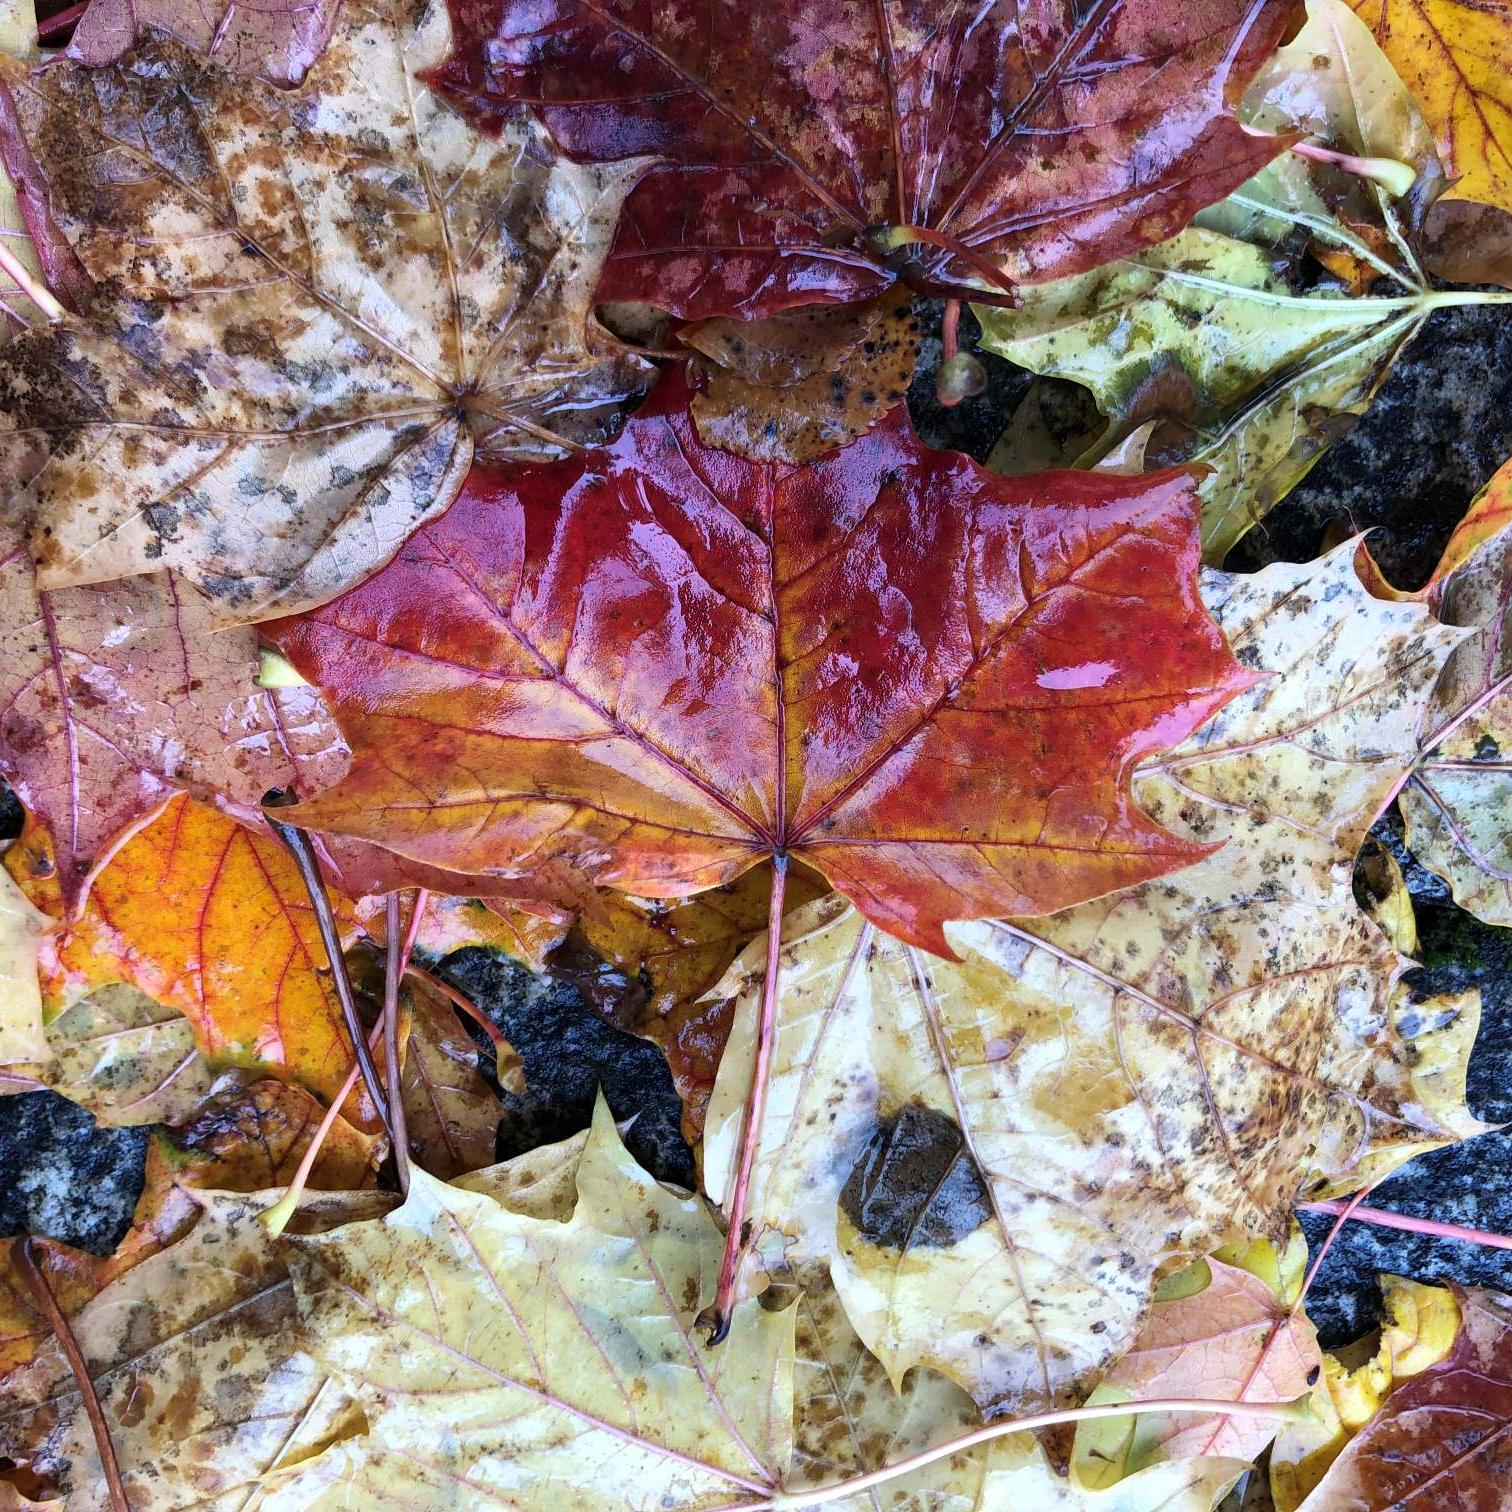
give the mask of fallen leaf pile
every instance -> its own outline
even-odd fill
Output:
[[[1298,1203],[1348,1198],[1419,1154],[1483,1132],[1464,1095],[1479,994],[1419,994],[1411,897],[1370,827],[1396,805],[1411,852],[1487,924],[1512,928],[1512,462],[1475,499],[1424,587],[1392,584],[1359,538],[1245,575],[1223,561],[1359,415],[1434,311],[1511,299],[1512,191],[1512,9],[1334,0],[996,0],[971,8],[785,0],[760,8],[619,0],[271,0],[259,6],[99,0],[54,19],[0,4],[0,774],[23,810],[0,869],[0,1096],[64,1096],[104,1125],[146,1128],[145,1182],[128,1230],[108,1255],[37,1238],[0,1240],[0,1508],[848,1508],[1210,1512],[1230,1494],[1290,1511],[1503,1506],[1512,1477],[1512,1302],[1388,1276],[1380,1338],[1337,1356],[1318,1347]],[[1103,423],[1062,444],[1022,400],[985,465],[921,439],[906,399],[938,309],[942,405],[983,386],[958,322],[970,302],[987,352],[1086,390]]]

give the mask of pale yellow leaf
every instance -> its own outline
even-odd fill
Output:
[[[0,870],[0,1065],[46,1060],[49,1050],[43,1024],[37,961],[39,942],[50,921],[36,909],[9,875]]]

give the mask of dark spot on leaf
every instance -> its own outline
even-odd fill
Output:
[[[945,1247],[959,1242],[990,1218],[991,1204],[981,1173],[966,1149],[960,1127],[945,1113],[911,1102],[893,1118],[880,1123],[850,1173],[840,1197],[841,1206],[861,1234],[873,1244],[903,1249],[918,1245]]]

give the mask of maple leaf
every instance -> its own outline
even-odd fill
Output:
[[[1238,1246],[1197,1262],[1163,1281],[1134,1344],[1092,1393],[1089,1402],[1191,1397],[1236,1400],[1291,1400],[1305,1395],[1323,1365],[1313,1327],[1299,1308],[1307,1248],[1298,1231],[1282,1254],[1262,1240],[1250,1254]],[[1207,1455],[1253,1461],[1274,1436],[1278,1425],[1253,1419],[1195,1418],[1153,1414],[1078,1424],[1073,1461],[1083,1481],[1090,1486],[1111,1486],[1146,1465]]]
[[[93,0],[76,26],[66,55],[96,68],[117,61],[149,29],[169,35],[234,72],[263,77],[275,84],[297,85],[328,43],[342,0],[258,0],[254,5],[232,0]]]
[[[1512,638],[1506,633],[1512,618],[1512,464],[1505,465],[1486,486],[1449,542],[1428,586],[1408,598],[1429,599],[1447,622],[1474,631],[1448,663],[1420,726],[1422,753],[1399,797],[1409,846],[1421,863],[1448,880],[1457,903],[1490,924],[1512,925],[1512,709]]]
[[[258,665],[255,633],[245,628],[214,634],[209,602],[162,573],[110,585],[39,592],[25,547],[11,531],[12,546],[0,556],[0,768],[21,800],[47,827],[67,907],[77,908],[92,871],[114,843],[180,791],[253,815],[268,790],[296,785],[312,792],[341,776],[346,764],[345,746],[318,696],[308,687],[262,691],[251,685]]]
[[[649,1501],[676,1507],[720,1505],[773,1485],[790,1443],[792,1317],[749,1306],[737,1315],[730,1347],[711,1354],[694,1341],[688,1321],[722,1249],[722,1237],[702,1203],[659,1186],[625,1153],[602,1101],[577,1172],[578,1201],[569,1222],[546,1221],[512,1212],[494,1198],[443,1185],[415,1170],[407,1203],[383,1220],[299,1241],[292,1263],[303,1317],[320,1360],[365,1404],[370,1432],[323,1455],[284,1492],[289,1506],[316,1507],[398,1494],[423,1505],[461,1495],[506,1496],[522,1507],[592,1504],[605,1475]],[[430,1284],[414,1287],[417,1264]]]
[[[1412,1045],[1393,1031],[1387,1003],[1399,959],[1354,905],[1347,877],[1357,845],[1414,754],[1414,719],[1461,632],[1437,625],[1422,607],[1373,601],[1357,578],[1349,543],[1318,562],[1241,577],[1207,574],[1204,595],[1243,663],[1271,672],[1178,748],[1146,765],[1135,784],[1140,804],[1176,829],[1223,848],[1187,870],[1038,921],[953,923],[947,932],[960,964],[929,960],[831,899],[791,916],[781,958],[781,1005],[748,1208],[758,1249],[769,1261],[825,1260],[856,1329],[896,1379],[919,1361],[948,1372],[991,1407],[1070,1395],[1132,1342],[1158,1261],[1283,1226],[1305,1164],[1322,1153],[1338,1178],[1387,1142],[1401,1150],[1455,1136],[1420,1105],[1408,1074]],[[711,1197],[727,1198],[751,1066],[766,942],[754,943],[719,990],[742,996],[709,1111],[703,1172]]]
[[[41,587],[48,590],[171,568],[209,595],[217,622],[243,621],[309,606],[335,595],[381,566],[416,525],[446,509],[476,455],[558,455],[571,443],[555,433],[592,434],[608,409],[643,386],[646,366],[593,328],[590,303],[600,257],[636,165],[584,169],[562,162],[532,123],[516,120],[496,140],[474,133],[416,75],[446,50],[450,24],[439,0],[414,10],[398,0],[343,5],[331,44],[297,90],[283,91],[239,76],[151,31],[119,62],[101,70],[63,61],[11,80],[10,147],[33,151],[46,177],[50,208],[97,285],[85,313],[21,335],[0,359],[0,405],[9,423],[0,465],[17,489],[9,509],[26,522]]]
[[[0,873],[0,1066],[42,1059],[49,1053],[43,1023],[43,1008],[38,982],[38,953],[40,941],[48,921],[7,873]]]
[[[126,842],[97,877],[81,916],[46,941],[43,972],[51,997],[65,1002],[107,982],[130,982],[159,1003],[179,1009],[191,1023],[199,1050],[217,1061],[289,1076],[327,1099],[339,1090],[351,1063],[351,1048],[333,987],[312,906],[292,858],[273,838],[181,796],[171,799],[160,815]]]
[[[1290,25],[1293,5],[1215,0],[1181,6],[1148,0],[1019,9],[1006,3],[927,16],[896,5],[840,9],[812,0],[765,9],[731,6],[709,14],[689,0],[655,6],[594,0],[500,1],[468,8],[438,84],[483,114],[527,102],[569,154],[593,162],[651,153],[661,158],[631,195],[600,286],[603,300],[644,300],[687,318],[766,316],[797,305],[863,299],[891,285],[902,263],[915,285],[957,293],[985,257],[1021,280],[1068,274],[1132,252],[1174,231],[1273,156],[1277,144],[1244,135],[1227,104]],[[970,263],[919,242],[936,240],[974,257]]]
[[[1149,825],[1128,796],[1127,771],[1140,756],[1177,741],[1247,681],[1202,609],[1193,577],[1195,543],[1186,477],[997,479],[963,456],[923,449],[900,411],[851,446],[802,470],[773,469],[703,447],[689,418],[686,388],[670,377],[611,446],[547,468],[475,471],[455,507],[412,538],[382,575],[317,614],[268,626],[268,635],[328,699],[355,753],[348,778],[289,813],[308,827],[369,838],[427,864],[527,877],[547,863],[568,864],[592,882],[646,897],[674,897],[730,881],[775,853],[806,862],[888,929],[937,950],[945,917],[1047,911],[1193,861],[1202,851]]]
[[[1447,1358],[1413,1376],[1391,1393],[1377,1416],[1352,1439],[1302,1505],[1305,1512],[1325,1512],[1344,1505],[1365,1512],[1422,1512],[1446,1506],[1493,1509],[1505,1500],[1506,1487],[1512,1482],[1512,1305],[1506,1297],[1471,1288],[1459,1293],[1461,1325],[1455,1348]]]
[[[1512,40],[1512,6],[1501,0],[1471,6],[1455,0],[1349,0],[1412,91],[1436,135],[1446,171],[1453,182],[1450,198],[1478,201],[1512,212],[1512,92],[1503,63]]]

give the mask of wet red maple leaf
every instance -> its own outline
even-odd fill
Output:
[[[589,881],[646,897],[677,897],[732,880],[767,856],[789,854],[813,866],[886,930],[941,952],[945,919],[1050,912],[1190,863],[1204,851],[1157,828],[1132,802],[1129,773],[1140,758],[1177,742],[1249,681],[1200,603],[1192,481],[1180,471],[1129,477],[1064,472],[1010,480],[917,440],[901,407],[872,433],[820,462],[799,468],[754,463],[699,443],[681,378],[670,378],[611,445],[544,468],[476,468],[451,511],[416,534],[382,573],[318,611],[264,626],[291,661],[326,694],[354,752],[348,777],[287,814],[310,827],[369,838],[427,865],[520,876],[567,864]]]
[[[1301,8],[1291,0],[1044,0],[944,6],[925,0],[785,0],[781,4],[639,0],[454,0],[457,47],[434,81],[485,114],[528,103],[567,152],[595,163],[647,154],[660,159],[628,201],[600,288],[602,300],[646,300],[687,319],[731,314],[754,318],[799,305],[870,298],[902,272],[919,289],[955,293],[973,270],[958,253],[875,234],[906,227],[1001,263],[1021,283],[1077,273],[1175,234],[1197,210],[1223,197],[1273,157],[1277,143],[1245,134],[1230,107]]]

